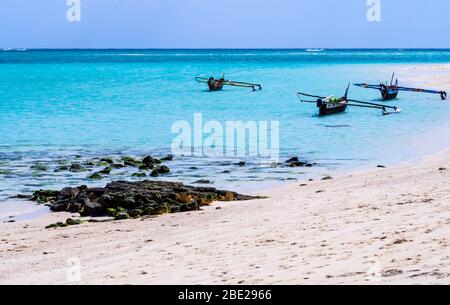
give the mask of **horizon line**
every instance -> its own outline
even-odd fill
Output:
[[[74,48],[52,47],[38,48],[16,47],[13,48],[9,47],[3,47],[0,51],[16,51],[25,50],[29,51],[38,50],[325,50],[380,50],[449,50],[450,52],[450,47],[446,48],[440,48],[436,47],[426,48],[421,47],[419,48],[404,48],[400,47],[378,48],[336,48],[314,47],[306,47],[284,48],[152,48],[116,47],[94,48]]]

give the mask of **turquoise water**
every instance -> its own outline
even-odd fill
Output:
[[[338,170],[376,165],[380,163],[391,164],[413,159],[445,147],[448,143],[448,120],[450,113],[450,103],[440,101],[438,96],[401,93],[398,100],[389,103],[403,108],[401,114],[383,117],[378,110],[350,108],[345,114],[318,118],[316,106],[300,103],[295,94],[298,90],[325,95],[342,95],[348,82],[378,82],[388,80],[394,65],[415,65],[421,63],[450,63],[450,50],[326,50],[322,52],[309,52],[305,50],[80,50],[70,51],[0,51],[0,202],[17,193],[30,192],[37,188],[57,188],[68,185],[91,184],[105,184],[106,180],[94,183],[86,179],[87,174],[56,173],[52,171],[54,162],[61,159],[70,160],[108,156],[157,154],[164,155],[170,152],[170,145],[175,136],[171,131],[172,124],[179,120],[193,121],[194,112],[202,113],[204,120],[280,121],[280,143],[282,160],[295,155],[319,164],[311,169],[272,169],[257,160],[248,159],[248,167],[238,168],[230,159],[227,169],[232,173],[220,175],[224,168],[223,160],[207,158],[177,158],[173,164],[173,172],[167,179],[183,181],[189,183],[201,177],[215,181],[215,185],[247,189],[289,180],[304,179]],[[229,79],[262,83],[263,90],[258,92],[237,88],[226,88],[223,92],[207,93],[205,86],[194,81],[195,76],[219,76],[223,71]],[[379,92],[352,87],[350,93],[351,98],[379,102]],[[49,163],[51,169],[44,173],[36,173],[28,169],[35,162]],[[107,179],[130,179],[127,172],[119,172]],[[408,75],[399,75],[400,79],[407,79]]]

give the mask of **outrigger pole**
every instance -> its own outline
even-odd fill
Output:
[[[402,110],[396,107],[380,105],[378,106],[362,105],[360,104],[355,104],[347,103],[348,106],[357,107],[367,108],[378,109],[382,110],[382,114],[384,115],[388,115],[398,113],[402,112],[400,111]],[[386,110],[387,108],[392,109],[394,110],[390,112]]]
[[[349,102],[358,103],[356,104],[352,104],[348,103],[348,106],[364,107],[367,108],[381,109],[383,115],[387,115],[401,112],[401,109],[395,106],[390,106],[381,104],[366,102],[355,100],[348,99],[347,101]],[[392,109],[393,111],[394,112],[389,112],[385,109]]]
[[[390,106],[382,104],[366,102],[355,100],[348,99],[347,101],[370,106],[377,107],[392,109],[397,110],[398,108],[394,106]]]
[[[443,91],[432,90],[426,89],[414,88],[402,87],[398,87],[398,90],[403,91],[413,92],[424,93],[436,94],[440,94],[442,100],[446,100],[447,98],[447,92]]]

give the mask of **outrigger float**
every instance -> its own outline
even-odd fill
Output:
[[[262,90],[262,85],[258,84],[251,83],[225,80],[224,74],[220,79],[216,79],[213,77],[208,78],[202,77],[197,77],[194,79],[198,82],[207,84],[210,91],[218,91],[222,90],[224,86],[229,86],[247,88],[251,88],[253,91]]]
[[[348,106],[355,107],[378,109],[382,110],[382,115],[388,115],[402,112],[401,109],[394,106],[388,106],[380,104],[374,103],[365,102],[356,100],[348,99],[348,95],[350,83],[347,88],[344,96],[340,98],[334,96],[330,96],[326,97],[320,96],[299,92],[297,94],[301,102],[310,103],[314,103],[319,109],[319,115],[322,116],[339,113],[345,112]],[[305,99],[306,97],[313,98],[318,98],[314,101]]]
[[[424,89],[414,88],[402,87],[398,86],[398,78],[394,85],[394,81],[395,73],[393,73],[390,84],[385,84],[373,85],[365,83],[355,84],[354,85],[359,87],[371,89],[375,89],[380,91],[383,101],[393,100],[393,99],[397,98],[399,91],[403,91],[423,93],[439,94],[442,100],[447,100],[447,94],[445,91],[441,91]]]

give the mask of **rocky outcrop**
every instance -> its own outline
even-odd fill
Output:
[[[314,165],[305,161],[300,160],[298,157],[294,157],[287,160],[284,162],[285,166],[290,167],[311,167]]]
[[[102,216],[109,215],[119,219],[125,219],[149,215],[157,215],[167,213],[172,213],[199,210],[201,206],[209,205],[214,201],[232,201],[256,199],[258,197],[253,197],[239,194],[234,192],[225,191],[210,187],[197,187],[187,186],[181,183],[148,181],[131,182],[121,181],[109,183],[105,188],[89,188],[86,186],[82,186],[74,188],[65,188],[59,192],[51,191],[39,191],[35,192],[33,199],[48,202],[51,210],[55,212],[68,211],[74,213],[80,213],[81,216]]]

